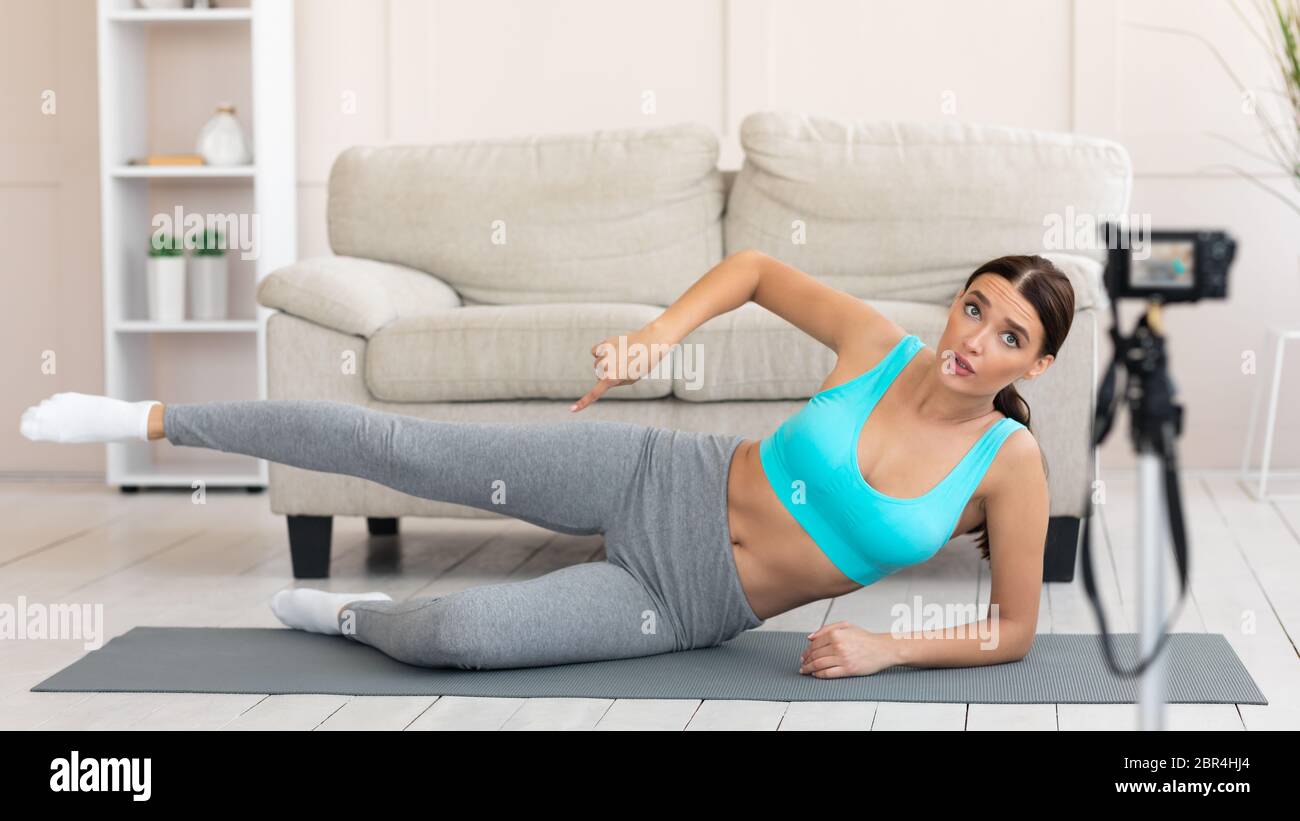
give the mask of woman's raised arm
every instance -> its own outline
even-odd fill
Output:
[[[881,345],[892,341],[893,323],[867,303],[820,281],[808,274],[763,252],[749,249],[733,253],[698,280],[651,324],[679,341],[709,319],[752,301],[784,319],[839,354],[847,344],[865,340],[870,346],[872,331],[881,331]]]
[[[750,249],[732,253],[696,281],[656,318],[627,336],[627,340],[663,351],[678,343],[706,321],[753,301],[792,324],[842,356],[849,349],[872,351],[887,350],[897,340],[897,326],[872,306],[760,251]],[[570,411],[580,411],[611,388],[635,381],[648,371],[662,354],[654,354],[633,372],[602,376],[595,387],[571,406]],[[598,372],[608,364],[611,348],[617,349],[610,338],[595,344],[592,350]]]

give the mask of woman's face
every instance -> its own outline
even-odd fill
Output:
[[[1004,387],[1021,378],[1034,378],[1045,370],[1055,358],[1051,355],[1037,356],[1044,339],[1044,331],[1033,308],[1005,278],[987,272],[978,276],[965,291],[958,294],[951,305],[946,327],[938,345],[942,379],[956,391],[973,394],[995,394]],[[972,374],[960,365],[962,361],[972,369]]]

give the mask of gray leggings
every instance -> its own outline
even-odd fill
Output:
[[[441,596],[389,602],[350,602],[339,619],[344,634],[411,665],[475,669],[525,667],[640,656],[716,645],[763,623],[751,609],[737,576],[727,519],[726,484],[731,458],[744,437],[679,431],[622,422],[590,420],[519,424],[435,421],[329,400],[241,400],[165,405],[164,430],[169,443],[250,455],[296,467],[361,477],[417,497],[461,504],[503,514],[564,534],[604,534],[606,560],[568,566],[533,579],[484,585]]]

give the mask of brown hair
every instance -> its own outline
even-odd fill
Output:
[[[963,294],[978,276],[988,273],[1003,277],[1034,309],[1044,329],[1044,336],[1035,357],[1056,356],[1070,329],[1075,311],[1074,289],[1067,276],[1049,260],[1039,255],[1008,255],[991,260],[979,266],[968,278],[963,288]],[[1018,392],[1013,382],[1002,388],[993,400],[996,410],[1030,428],[1030,409],[1028,403]],[[986,521],[970,532],[977,534],[977,546],[985,560],[990,559],[987,525]],[[1048,468],[1044,458],[1044,472]]]

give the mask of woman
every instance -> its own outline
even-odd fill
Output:
[[[957,534],[980,530],[980,548],[993,567],[989,626],[974,637],[873,633],[841,621],[812,632],[799,671],[822,678],[870,674],[893,665],[967,666],[1022,658],[1034,640],[1049,508],[1045,469],[1014,381],[1038,378],[1050,365],[1069,331],[1075,305],[1069,280],[1040,256],[1006,256],[979,266],[955,297],[936,351],[869,305],[759,251],[742,251],[723,260],[620,348],[665,351],[705,321],[754,300],[837,352],[837,364],[810,402],[763,440],[604,421],[517,424],[432,421],[325,400],[256,400],[164,405],[73,393],[57,394],[23,413],[22,432],[31,439],[70,442],[154,439],[251,455],[294,466],[359,476],[416,496],[479,507],[565,533],[604,534],[607,560],[570,566],[530,580],[478,586],[446,595],[396,602],[381,593],[336,593],[300,588],[279,591],[270,606],[288,627],[349,636],[410,664],[478,669],[532,666],[647,655],[719,644],[793,607],[844,594],[908,565],[924,561]],[[592,348],[598,374],[610,374],[570,408],[577,413],[609,389],[646,375],[662,353],[619,371],[607,339]]]

